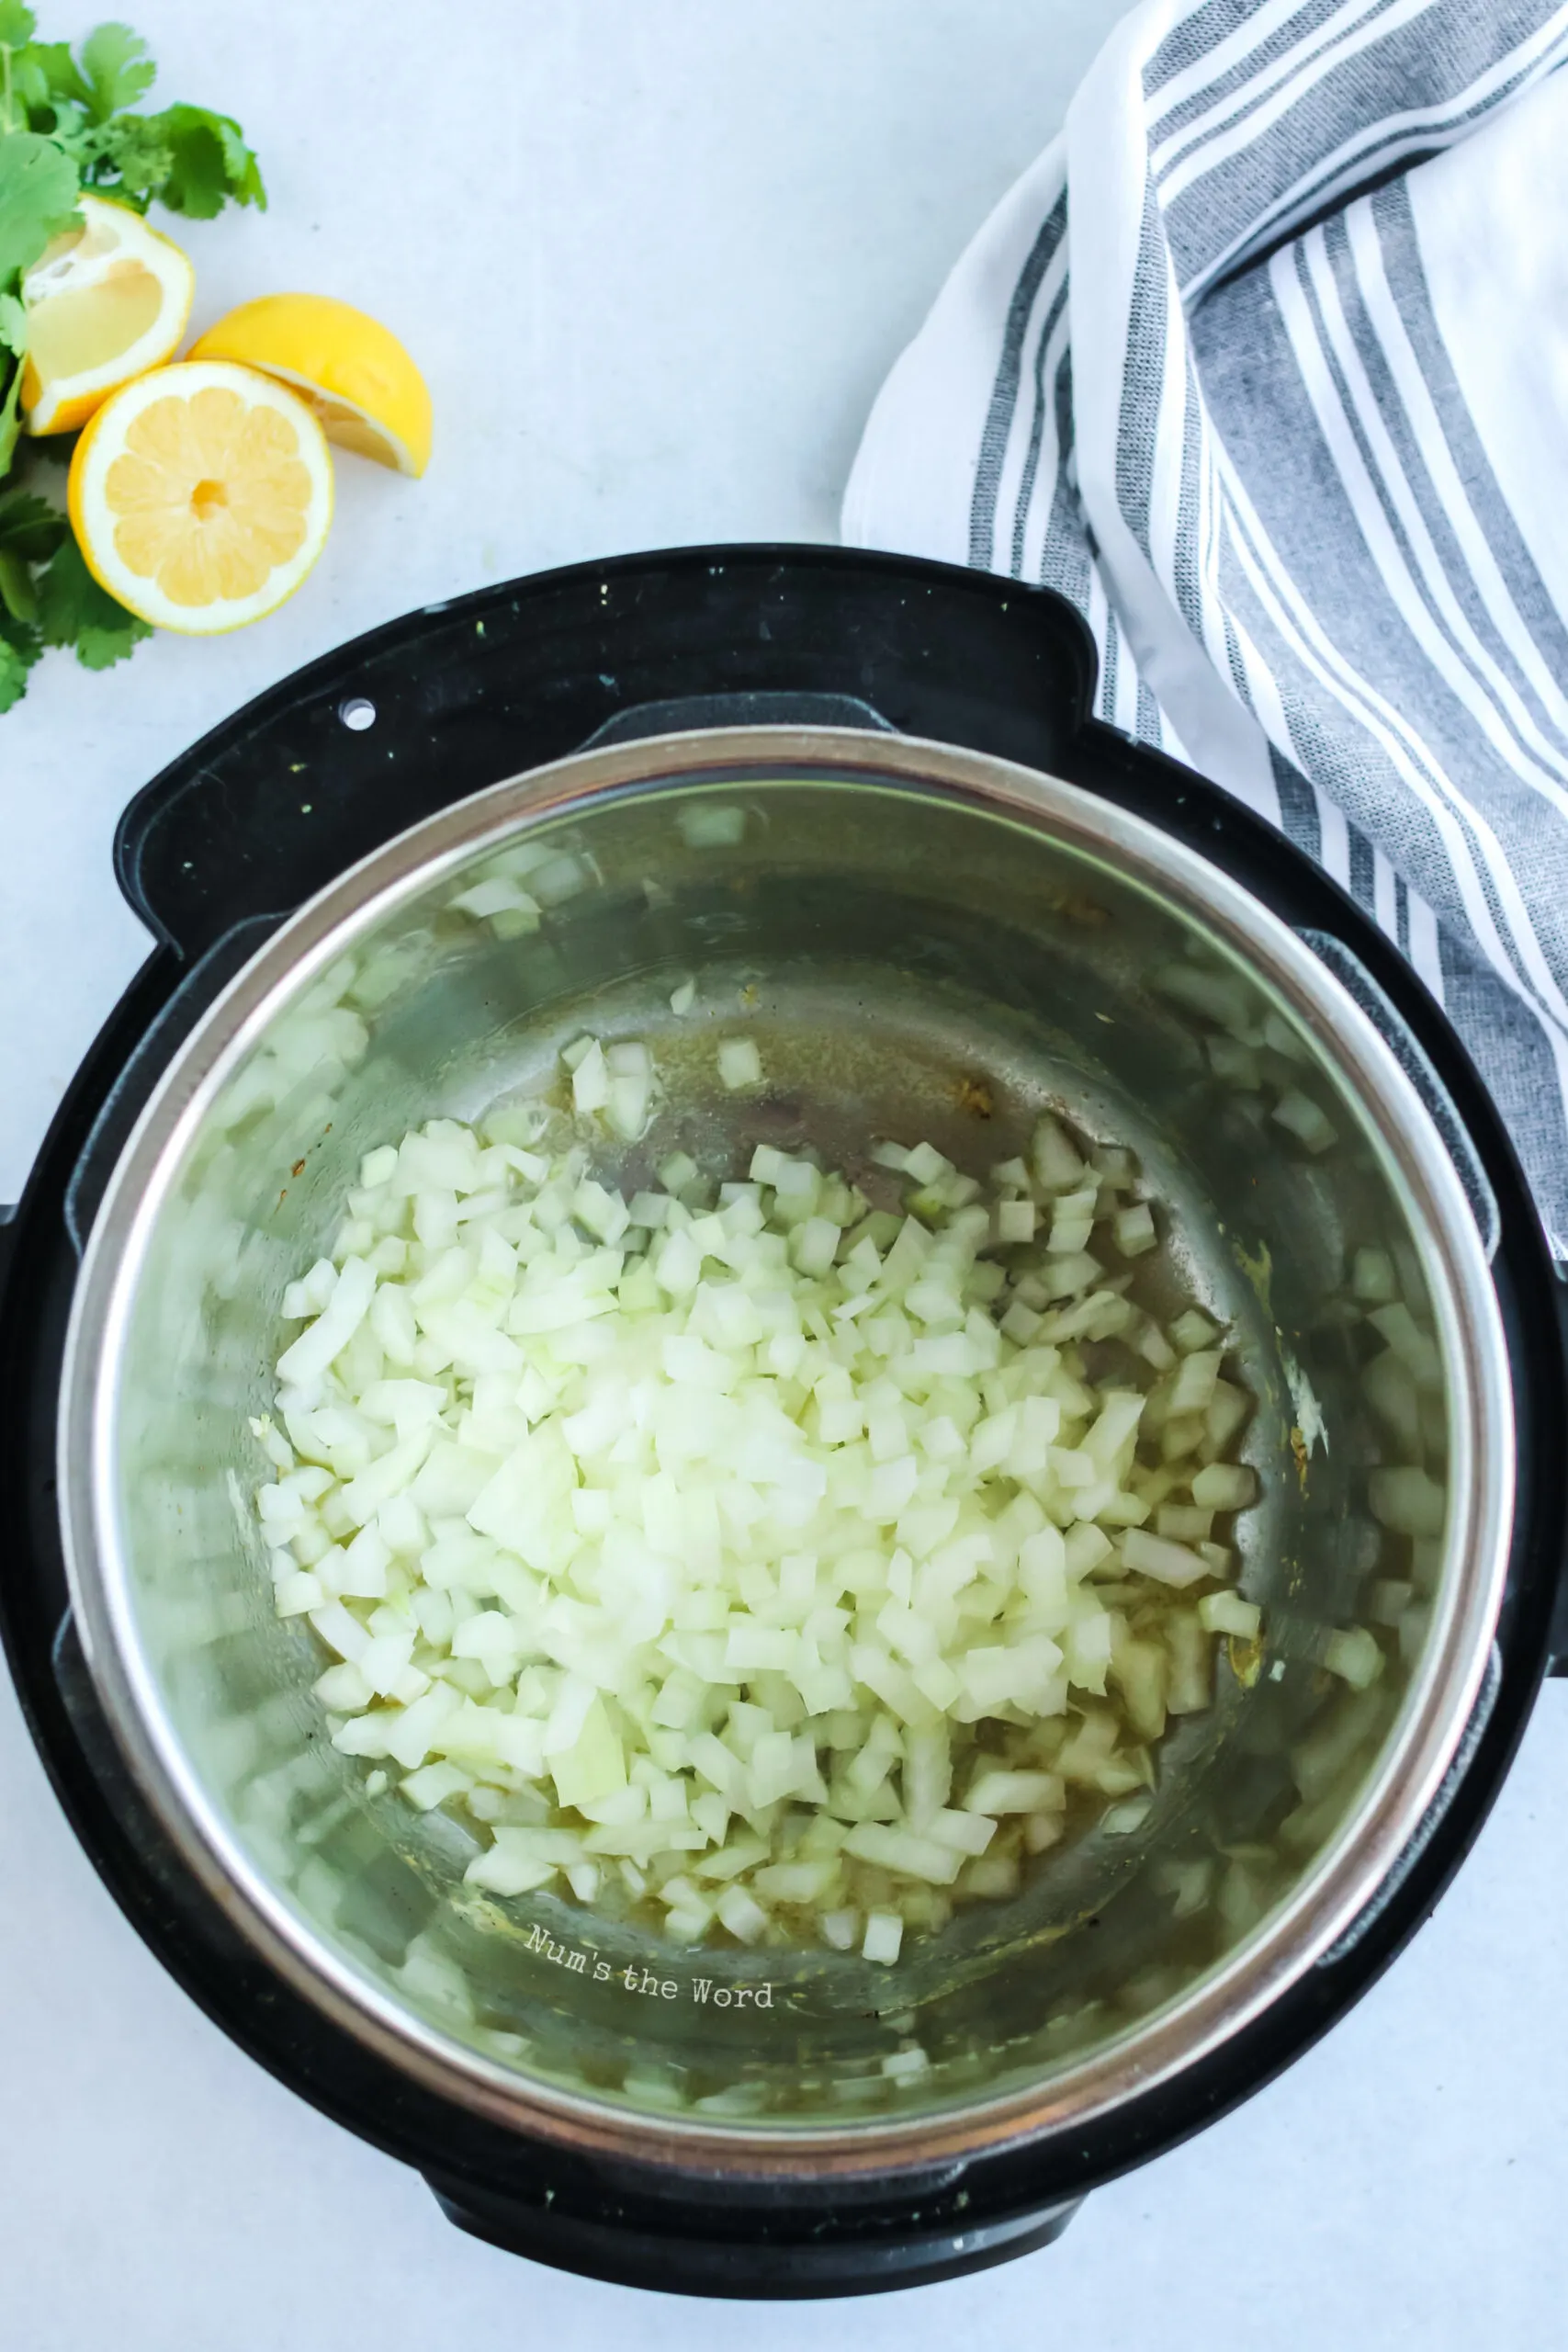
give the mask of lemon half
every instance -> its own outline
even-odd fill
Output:
[[[305,403],[270,378],[234,365],[186,363],[156,369],[124,386],[98,409],[77,443],[68,480],[70,519],[88,567],[99,584],[142,619],[186,633],[215,633],[239,627],[273,610],[299,586],[325,542],[333,508],[333,463],[320,425]]]
[[[41,435],[75,431],[114,390],[171,356],[186,329],[194,292],[194,271],[184,251],[124,206],[88,195],[79,199],[84,225],[56,237],[22,280],[28,341],[20,390],[25,430]]]
[[[366,313],[334,298],[308,294],[277,294],[241,305],[198,338],[188,356],[191,360],[227,360],[263,370],[294,388],[311,407],[330,440],[412,477],[423,474],[429,460],[432,435],[432,406],[428,390],[412,357],[395,334]]]

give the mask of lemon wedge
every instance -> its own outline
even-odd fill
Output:
[[[80,199],[83,225],[56,237],[23,278],[28,345],[20,393],[24,428],[38,435],[74,432],[117,388],[170,357],[185,331],[194,291],[194,271],[184,251],[125,206],[88,195]]]
[[[277,294],[242,304],[199,337],[187,356],[193,360],[225,360],[261,369],[292,387],[310,405],[330,441],[412,477],[422,475],[429,460],[433,410],[427,388],[411,356],[391,332],[366,313],[334,298],[308,294]]]
[[[229,630],[269,614],[299,587],[324,545],[333,510],[333,462],[321,428],[308,405],[269,377],[231,364],[185,364],[156,369],[122,387],[94,413],[73,452],[68,484],[69,516],[88,568],[100,585],[140,617],[167,628],[198,635]]]

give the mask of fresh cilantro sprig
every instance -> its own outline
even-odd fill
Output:
[[[93,581],[64,515],[50,501],[17,486],[0,491],[0,715],[14,706],[25,691],[28,673],[48,648],[73,648],[84,667],[99,671],[124,658],[152,630]]]
[[[212,218],[230,201],[265,209],[266,198],[258,164],[236,120],[210,109],[178,102],[152,114],[132,111],[155,81],[156,69],[142,38],[120,22],[105,23],[87,35],[73,55],[68,43],[38,41],[34,15],[22,0],[0,0],[0,133],[41,135],[75,164],[80,187],[114,196],[143,211],[152,200],[190,218]]]
[[[0,492],[0,713],[11,707],[25,690],[27,673],[44,650],[39,622],[38,571],[51,560],[68,533],[64,519],[45,501],[16,489]]]
[[[35,14],[22,0],[0,0],[0,714],[21,697],[28,672],[48,646],[72,647],[85,666],[101,669],[124,657],[151,630],[92,581],[62,513],[31,487],[4,486],[17,461],[27,324],[22,279],[55,237],[79,221],[83,191],[109,196],[144,213],[153,201],[190,219],[211,219],[229,202],[265,209],[266,196],[256,159],[231,117],[180,102],[152,113],[136,110],[155,82],[156,69],[142,38],[120,22],[100,24],[77,45],[38,40]]]

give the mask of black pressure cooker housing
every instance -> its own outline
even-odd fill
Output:
[[[759,2297],[863,2292],[958,2274],[1050,2241],[1088,2190],[1173,2145],[1258,2088],[1325,2031],[1372,1982],[1436,1905],[1497,1794],[1544,1670],[1568,1668],[1568,1611],[1558,1596],[1568,1497],[1568,1318],[1533,1204],[1500,1117],[1452,1029],[1393,944],[1325,874],[1281,835],[1212,784],[1091,718],[1095,649],[1077,611],[1054,594],[940,564],[822,548],[739,546],[630,557],[528,578],[405,616],[297,673],[209,735],[139,794],[122,818],[114,850],[120,888],[158,944],[79,1069],[10,1222],[0,1224],[0,1632],[35,1741],[76,1834],[132,1926],[209,2017],[273,2074],[336,2120],[424,2174],[450,2218],[475,2233],[560,2267],[669,2291]],[[81,1249],[107,1175],[156,1077],[208,1001],[279,922],[351,865],[406,828],[489,785],[597,741],[696,727],[786,721],[883,726],[1045,770],[1140,815],[1209,858],[1294,927],[1344,942],[1419,1039],[1469,1134],[1502,1213],[1494,1272],[1509,1351],[1517,1434],[1517,1510],[1495,1675],[1427,1829],[1348,1937],[1258,2020],[1209,2058],[1088,2128],[922,2174],[784,2185],[593,2160],[520,2139],[425,2092],[328,2021],[263,1962],[180,1861],[135,1787],[102,1716],[71,1620],[57,1509],[54,1438],[62,1348]]]

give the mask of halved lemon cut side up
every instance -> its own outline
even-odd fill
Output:
[[[20,395],[24,425],[30,434],[43,435],[76,431],[113,390],[171,356],[186,329],[194,292],[194,270],[182,250],[127,207],[85,195],[79,200],[84,224],[55,239],[22,281],[28,343]]]
[[[274,380],[238,365],[187,363],[159,369],[127,385],[97,411],[76,446],[67,496],[72,523],[89,569],[101,585],[141,619],[186,633],[216,633],[243,625],[276,608],[302,582],[324,545],[333,508],[333,465],[321,429],[305,402]]]

